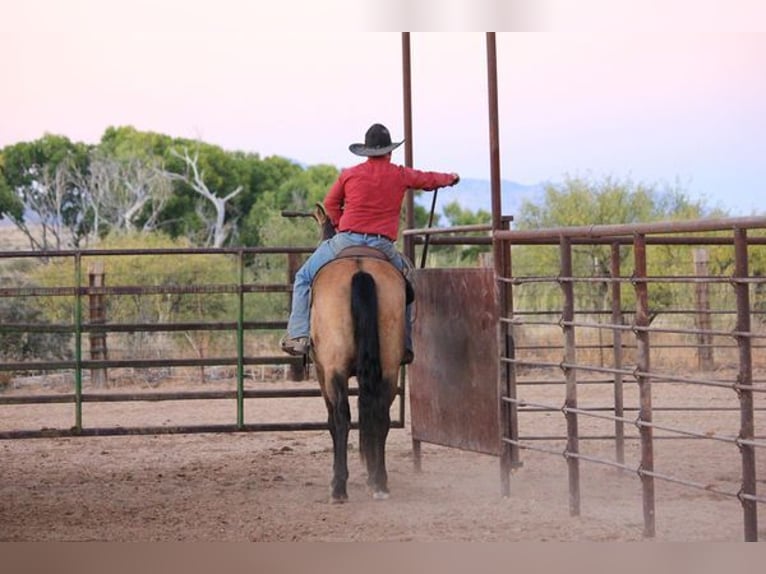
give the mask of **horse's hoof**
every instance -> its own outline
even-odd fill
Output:
[[[330,500],[331,504],[342,504],[348,501],[348,496],[345,492],[343,493],[331,493]]]
[[[387,492],[380,491],[377,491],[373,492],[372,497],[375,500],[387,500],[389,497],[389,493]]]

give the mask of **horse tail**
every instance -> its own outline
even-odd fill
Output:
[[[374,460],[376,447],[375,442],[381,427],[388,428],[389,406],[387,390],[383,382],[379,338],[378,319],[378,303],[375,280],[369,273],[360,270],[353,275],[351,282],[351,307],[354,329],[354,337],[356,348],[356,375],[359,387],[358,407],[359,412],[360,453],[363,460]]]

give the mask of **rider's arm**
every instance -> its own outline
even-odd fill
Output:
[[[413,189],[418,189],[426,191],[431,191],[437,188],[450,186],[456,184],[459,180],[459,176],[454,173],[445,173],[426,171],[421,171],[400,165],[399,169],[402,177],[406,183],[406,187]]]
[[[342,213],[342,209],[345,195],[343,179],[343,174],[335,181],[335,182],[324,199],[324,206],[327,214],[331,221],[333,226],[337,228]]]

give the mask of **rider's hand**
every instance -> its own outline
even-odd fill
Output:
[[[454,178],[453,182],[449,185],[453,186],[456,185],[460,180],[460,176],[456,173],[453,173],[451,174]]]

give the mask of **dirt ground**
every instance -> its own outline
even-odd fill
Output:
[[[365,477],[358,456],[350,456],[349,502],[332,505],[328,499],[332,460],[330,436],[326,431],[140,436],[8,440],[0,441],[0,541],[643,541],[642,484],[635,474],[600,464],[580,464],[581,515],[569,516],[567,464],[563,457],[523,450],[523,467],[512,473],[510,497],[501,497],[497,458],[423,443],[423,471],[415,472],[408,418],[404,429],[392,429],[388,444],[390,500],[373,501],[366,490]],[[743,514],[738,499],[656,480],[656,541],[743,541]],[[689,478],[715,489],[736,492],[741,471],[737,447],[701,441],[657,440],[655,448],[656,469]],[[85,404],[83,416],[85,426],[233,422],[233,405],[219,401],[188,401],[181,403],[150,402]],[[2,430],[72,425],[72,405],[0,405]],[[289,420],[323,420],[323,407],[319,398],[274,400],[245,406],[248,413]],[[614,445],[607,441],[582,442],[582,451],[594,457],[614,458]],[[52,386],[35,389],[11,385],[5,395],[65,392]],[[636,467],[639,459],[636,441],[628,441],[626,463]],[[757,462],[761,486],[766,472],[762,456]],[[704,429],[719,432],[708,420],[697,421]],[[350,448],[356,453],[357,433],[352,431]],[[136,384],[119,389],[132,392],[141,386]],[[759,538],[766,539],[766,529],[761,525]]]

